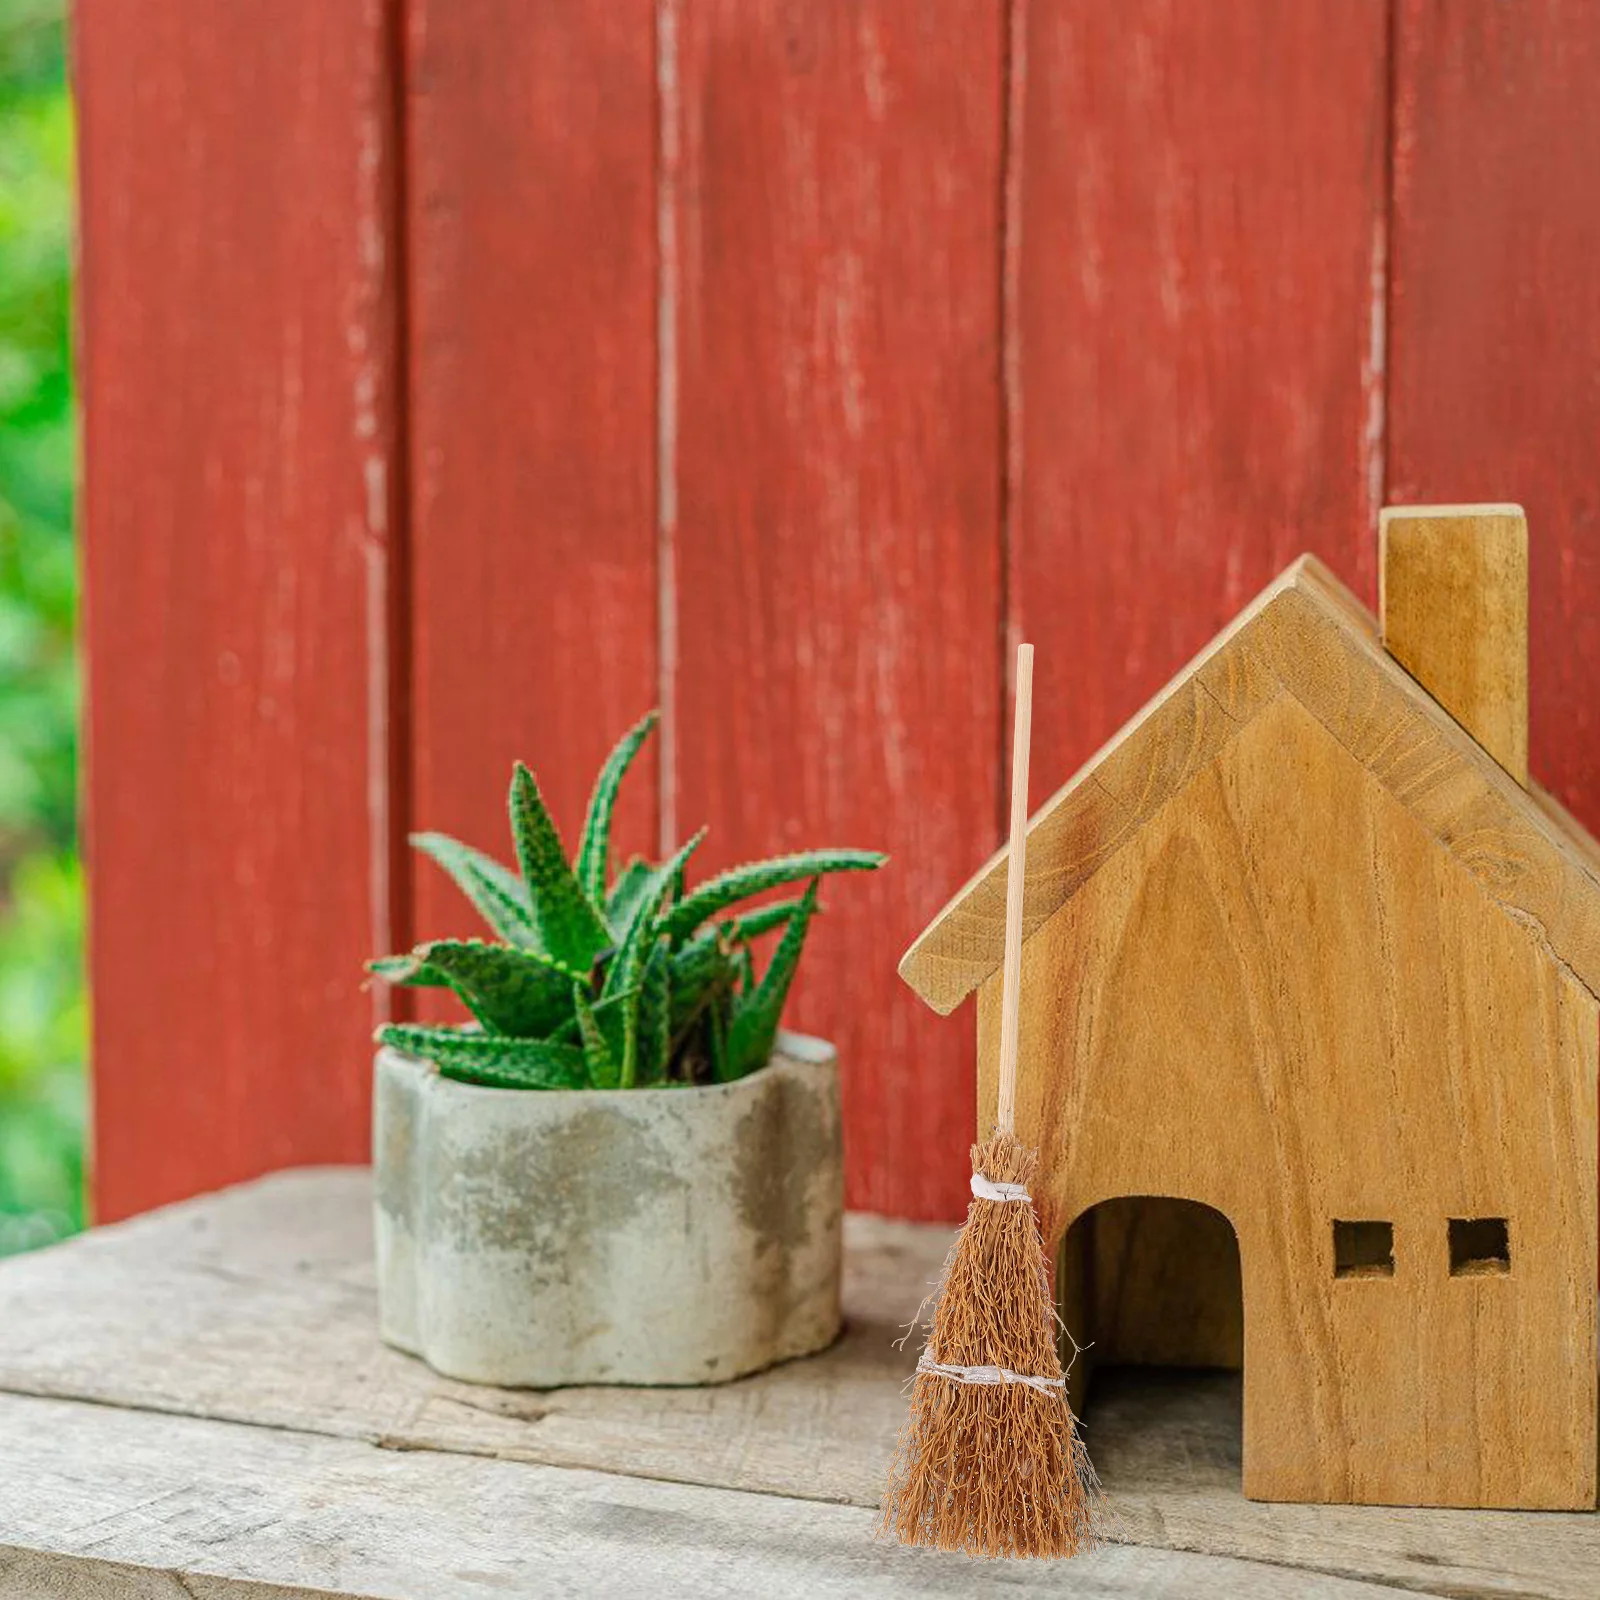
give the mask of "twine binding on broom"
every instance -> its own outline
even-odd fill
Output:
[[[1031,1203],[1031,1197],[1026,1185],[1019,1183],[992,1181],[978,1172],[973,1172],[970,1181],[970,1189],[974,1198],[1003,1202],[1021,1201]]]
[[[918,1362],[917,1370],[949,1378],[959,1383],[987,1385],[1002,1383],[1013,1383],[1027,1385],[1045,1393],[1065,1389],[1065,1377],[1048,1377],[1016,1373],[1007,1368],[991,1365],[976,1365],[968,1366],[934,1361],[925,1350]]]

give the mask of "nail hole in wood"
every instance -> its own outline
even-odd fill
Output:
[[[1347,1221],[1335,1220],[1333,1224],[1334,1242],[1334,1273],[1336,1278],[1369,1278],[1390,1277],[1394,1276],[1393,1224],[1385,1221]]]
[[[1451,1218],[1448,1223],[1451,1276],[1479,1276],[1509,1273],[1510,1266],[1508,1225],[1506,1218],[1487,1218],[1465,1219]]]

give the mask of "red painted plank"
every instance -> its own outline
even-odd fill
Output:
[[[1012,309],[1011,626],[1037,643],[1034,798],[1056,787],[1296,554],[1313,548],[1369,600],[1375,592],[1375,522],[1381,470],[1386,193],[1386,6],[1382,0],[1255,1],[1218,6],[1030,0],[1016,71]]]
[[[1485,0],[1425,4],[1404,0],[1397,15],[1394,266],[1391,337],[1390,498],[1399,501],[1515,500],[1525,505],[1530,521],[1531,768],[1592,831],[1600,829],[1600,493],[1595,456],[1600,427],[1600,208],[1594,178],[1600,167],[1600,11],[1581,3],[1504,6]]]
[[[370,1009],[359,997],[362,958],[391,937],[387,871],[390,495],[396,465],[391,44],[383,5],[282,0],[265,28],[258,10],[191,0],[82,0],[76,15],[83,227],[81,333],[87,469],[85,491],[89,775],[86,831],[92,919],[96,1212],[104,1220],[288,1163],[362,1158],[367,1144]]]
[[[413,463],[415,825],[450,832],[507,857],[506,790],[515,757],[531,764],[573,843],[590,784],[612,742],[657,699],[656,470],[656,130],[653,4],[640,0],[529,6],[517,0],[413,0],[408,33],[411,439]],[[423,936],[476,931],[473,915],[434,866],[416,863],[416,929]],[[653,756],[632,775],[617,826],[626,849],[654,848],[657,815]]]
[[[791,1014],[793,1024],[835,1038],[843,1057],[849,1204],[910,1216],[952,1216],[962,1208],[973,1109],[971,1017],[941,1020],[922,1010],[893,974],[901,950],[998,839],[999,547],[998,263],[1002,57],[1002,9],[972,0],[931,9],[912,0],[822,0],[803,7],[739,0],[687,0],[671,7],[666,67],[672,286],[678,349],[665,374],[678,419],[667,522],[674,539],[678,625],[675,828],[712,824],[706,864],[823,843],[891,846],[896,858],[886,872],[829,886]]]

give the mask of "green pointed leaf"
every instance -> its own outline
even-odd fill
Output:
[[[637,986],[644,961],[654,943],[658,914],[675,881],[679,880],[689,858],[703,840],[707,830],[703,828],[678,850],[671,859],[652,871],[649,882],[633,907],[630,924],[623,930],[621,945],[607,972],[606,991],[611,992]]]
[[[500,1033],[538,1039],[548,1036],[571,1016],[570,984],[580,976],[548,956],[510,946],[477,941],[438,940],[416,947],[409,959],[425,972],[442,974],[482,1023]]]
[[[521,948],[543,949],[525,888],[515,874],[491,857],[442,833],[420,833],[411,835],[411,843],[443,868],[498,935]]]
[[[409,835],[409,842],[416,848],[427,854],[454,877],[459,866],[463,864],[471,867],[480,879],[490,882],[508,898],[527,907],[527,891],[515,871],[493,857],[448,835],[437,832],[418,832]]]
[[[740,1078],[764,1064],[771,1054],[785,1002],[795,974],[816,901],[817,881],[813,880],[794,914],[756,990],[738,996],[729,1029],[724,1067],[731,1078]]]
[[[584,996],[608,1043],[614,1040],[620,1043],[623,1037],[623,1019],[625,1007],[637,991],[619,993],[596,1000],[592,996],[589,986],[584,984]],[[569,996],[569,1008],[567,1018],[550,1037],[557,1043],[581,1045],[581,1032],[578,1016]]]
[[[367,963],[367,970],[381,980],[399,986],[449,989],[471,1011],[478,1022],[493,1031],[500,1031],[478,1010],[473,996],[465,991],[445,972],[428,964],[413,953],[374,959]]]
[[[663,922],[663,929],[679,944],[708,920],[739,901],[787,883],[841,871],[875,869],[888,859],[880,853],[848,849],[807,852],[738,866],[708,880],[680,902]]]
[[[387,1024],[377,1031],[378,1042],[435,1064],[442,1076],[483,1086],[519,1089],[564,1089],[587,1087],[582,1050],[544,1040],[519,1039],[416,1024]]]
[[[530,771],[519,762],[514,770],[509,803],[513,836],[531,907],[532,918],[544,950],[573,970],[589,971],[598,955],[611,944],[610,931],[586,896],[564,854],[558,834]]]
[[[448,988],[453,987],[449,978],[442,972],[428,966],[413,953],[376,958],[366,963],[366,970],[381,980],[398,986]]]
[[[657,940],[644,966],[633,1025],[635,1060],[632,1081],[639,1086],[649,1086],[665,1081],[670,1060],[670,942],[663,936]]]
[[[572,1002],[577,1022],[582,1054],[589,1081],[597,1089],[614,1089],[620,1086],[622,1058],[625,1046],[626,1019],[620,1015],[622,1007],[636,999],[636,991],[630,995],[613,997],[613,1009],[619,1014],[620,1028],[616,1030],[604,1028],[584,984],[575,982],[572,987]]]
[[[672,878],[669,891],[669,903],[675,907],[683,900],[685,886],[685,878],[683,866],[681,864]],[[704,826],[701,831],[702,836],[707,830]]]
[[[645,858],[636,856],[630,860],[618,877],[606,902],[606,917],[614,938],[620,939],[622,933],[630,924],[639,899],[654,878],[654,868]]]
[[[622,737],[602,768],[589,802],[576,864],[576,876],[591,904],[598,906],[604,903],[612,818],[622,779],[639,750],[657,723],[658,713],[652,710]]]
[[[669,1024],[675,1051],[715,998],[731,989],[734,979],[731,957],[718,941],[714,931],[706,931],[672,954],[670,964],[670,1003]]]
[[[719,923],[719,932],[725,944],[731,946],[747,943],[787,923],[801,904],[801,896],[774,902],[736,918]]]

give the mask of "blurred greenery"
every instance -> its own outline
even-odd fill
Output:
[[[75,839],[77,676],[74,648],[78,590],[72,519],[76,461],[69,322],[72,213],[73,122],[67,83],[62,0],[0,0],[0,1255],[47,1242],[82,1225],[86,1030],[83,973],[83,893]]]

